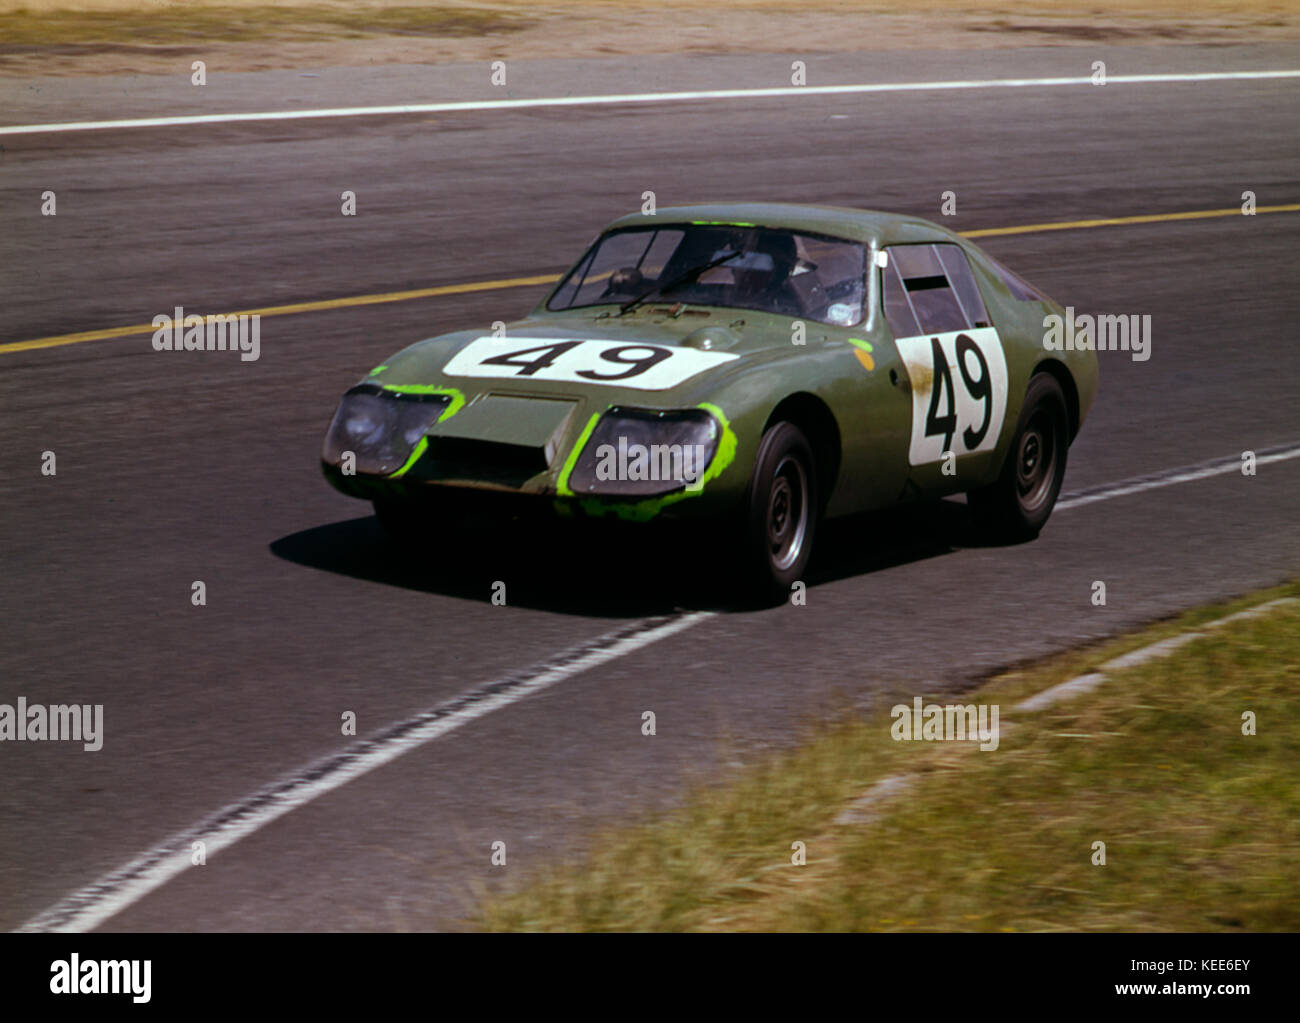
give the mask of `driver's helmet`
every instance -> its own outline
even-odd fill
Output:
[[[753,298],[772,293],[787,280],[798,259],[794,238],[787,233],[763,232],[757,238],[753,248],[725,264],[734,271],[737,291],[742,298]]]

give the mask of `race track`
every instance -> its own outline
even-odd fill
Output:
[[[223,353],[154,353],[147,334],[6,351],[13,343],[141,323],[173,308],[218,312],[558,273],[610,218],[656,199],[814,202],[909,212],[966,230],[1235,208],[1249,189],[1261,207],[1300,204],[1299,78],[762,97],[31,134],[0,137],[0,501],[5,531],[0,574],[0,699],[104,704],[106,744],[93,756],[68,743],[0,745],[0,927],[15,929],[79,892],[87,916],[59,920],[122,930],[418,929],[462,927],[478,895],[583,849],[594,829],[672,802],[684,782],[787,743],[824,716],[912,692],[951,693],[1005,665],[1064,649],[1195,605],[1294,577],[1300,564],[1300,457],[1164,485],[1173,469],[1300,445],[1298,211],[1007,234],[980,243],[1054,297],[1082,311],[1151,315],[1153,358],[1103,353],[1099,401],[1070,455],[1069,493],[1151,474],[1150,488],[1061,507],[1037,542],[1012,548],[975,545],[959,504],[835,524],[819,549],[805,607],[734,611],[719,583],[647,556],[631,540],[563,532],[550,541],[478,531],[450,538],[443,570],[423,573],[390,554],[367,507],[331,491],[317,468],[321,436],[342,391],[388,354],[423,336],[523,315],[545,288],[510,287],[264,318],[258,362]],[[241,835],[202,867],[92,895],[87,886],[201,820],[346,745],[339,715],[355,711],[362,737],[644,619],[684,614],[681,627],[487,712]],[[200,96],[187,78],[0,80],[4,125],[177,114],[494,98],[482,66],[218,76]],[[810,84],[1084,76],[1098,58],[1115,74],[1300,68],[1297,48],[1183,46],[808,57]],[[514,63],[512,96],[554,96],[788,85],[789,56]],[[356,191],[358,216],[338,214],[343,189]],[[490,604],[492,581],[507,582],[509,606]],[[952,190],[959,215],[940,218],[940,193]],[[1093,580],[1107,582],[1108,606],[1090,605]],[[658,735],[640,735],[642,711],[656,711]],[[40,216],[43,191],[57,192],[57,216]],[[490,865],[492,842],[507,843],[508,866]],[[190,605],[192,581],[207,584],[207,607]],[[57,452],[57,476],[39,472],[45,450]]]

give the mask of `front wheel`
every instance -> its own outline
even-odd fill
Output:
[[[814,456],[810,444],[802,432],[791,423],[781,422],[769,429],[762,438],[749,490],[742,552],[743,576],[752,596],[764,604],[779,603],[789,596],[793,582],[801,578],[807,566],[817,525],[819,508]]]
[[[973,516],[985,532],[999,539],[1011,541],[1027,540],[1036,537],[1049,518],[1060,492],[1065,473],[1069,438],[1069,423],[1064,394],[1057,380],[1045,371],[1031,377],[1013,441],[999,479],[989,486],[968,493],[967,498]]]

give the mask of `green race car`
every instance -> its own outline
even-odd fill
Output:
[[[383,527],[400,539],[437,536],[460,516],[480,508],[626,520],[630,525],[670,521],[718,524],[753,592],[778,600],[803,573],[821,519],[964,492],[979,523],[1005,539],[1034,537],[1050,515],[1065,473],[1067,451],[1095,398],[1098,366],[1093,350],[1049,351],[1044,344],[1044,317],[1064,310],[965,239],[918,218],[844,208],[767,204],[677,206],[620,218],[607,228],[525,320],[422,340],[394,355],[344,395],[324,440],[324,474],[343,493],[373,501]]]

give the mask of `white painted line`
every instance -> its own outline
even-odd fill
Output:
[[[226,807],[69,896],[24,924],[19,931],[89,931],[171,880],[190,866],[190,842],[204,840],[208,854],[218,852],[289,812],[394,759],[473,720],[555,684],[698,624],[713,612],[697,612],[664,618],[648,619],[575,647],[549,662],[519,674],[492,682],[410,719],[391,725],[378,734],[307,766]],[[1240,469],[1240,460],[1235,457],[1101,487],[1064,498],[1056,508],[1075,506]],[[1106,676],[1099,672],[1077,677],[1018,703],[1017,710],[1037,710],[1065,697],[1097,686]],[[1257,465],[1300,457],[1300,444],[1257,452]],[[1200,627],[1205,630],[1294,600],[1283,598]]]
[[[1062,495],[1055,507],[1055,511],[1067,510],[1089,504],[1158,488],[1241,471],[1242,462],[1240,456],[1229,456],[1192,466],[1171,469],[1166,471],[1120,481],[1081,491],[1069,492]],[[1300,444],[1290,444],[1256,452],[1256,466],[1300,458]]]
[[[380,106],[153,117],[103,121],[88,121],[6,126],[0,128],[0,135],[6,135],[130,128],[143,128],[247,122],[400,115],[561,107],[584,107],[621,104],[639,104],[905,92],[1050,87],[1081,85],[1104,89],[1118,85],[1283,79],[1300,77],[1300,70],[1264,70],[1260,71],[1108,75],[1103,86],[1094,85],[1091,76],[885,83],[687,91],[402,104]]]
[[[1173,636],[1127,653],[1101,665],[1102,673],[1122,670],[1168,656],[1189,643],[1202,637],[1203,633],[1198,630],[1194,630]]]
[[[1014,707],[1016,711],[1035,711],[1043,709],[1059,701],[1094,689],[1109,677],[1106,673],[1133,667],[1167,655],[1197,639],[1204,638],[1209,630],[1216,629],[1237,621],[1259,617],[1279,607],[1296,604],[1297,598],[1285,597],[1272,600],[1210,622],[1140,648],[1106,662],[1098,670],[1071,679],[1031,696]]]
[[[1075,677],[1046,689],[1016,704],[1012,711],[1031,712],[1042,710],[1056,703],[1096,689],[1109,678],[1106,672],[1134,666],[1159,657],[1167,656],[1183,646],[1206,635],[1205,630],[1215,629],[1240,620],[1259,617],[1278,607],[1298,603],[1297,598],[1285,597],[1267,602],[1204,624],[1192,630],[1167,638],[1111,660],[1098,670]],[[909,790],[917,779],[915,775],[895,774],[885,777],[868,787],[866,791],[842,809],[832,822],[837,826],[870,824],[881,810],[881,804]],[[1000,733],[1005,736],[1011,729],[1021,727],[1017,722],[1003,722]]]
[[[1250,619],[1262,616],[1277,607],[1293,604],[1297,602],[1297,598],[1288,597],[1277,599],[1233,614],[1201,626],[1204,629],[1218,628],[1236,621]]]
[[[1013,709],[1017,711],[1034,711],[1042,709],[1060,700],[1092,690],[1105,680],[1106,676],[1098,671],[1073,678],[1034,695],[1016,705]]]
[[[82,932],[91,930],[191,867],[191,842],[204,841],[208,856],[227,848],[280,817],[330,791],[472,721],[573,677],[692,627],[711,616],[713,612],[696,612],[643,620],[577,646],[540,665],[481,686],[408,719],[389,726],[376,735],[354,742],[338,753],[320,759],[264,787],[164,841],[115,870],[70,895],[21,926],[20,931]]]
[[[833,820],[833,825],[840,826],[853,824],[862,825],[870,822],[878,812],[880,804],[908,790],[912,785],[914,780],[911,776],[898,774],[887,776],[874,783],[861,795],[843,809]]]

